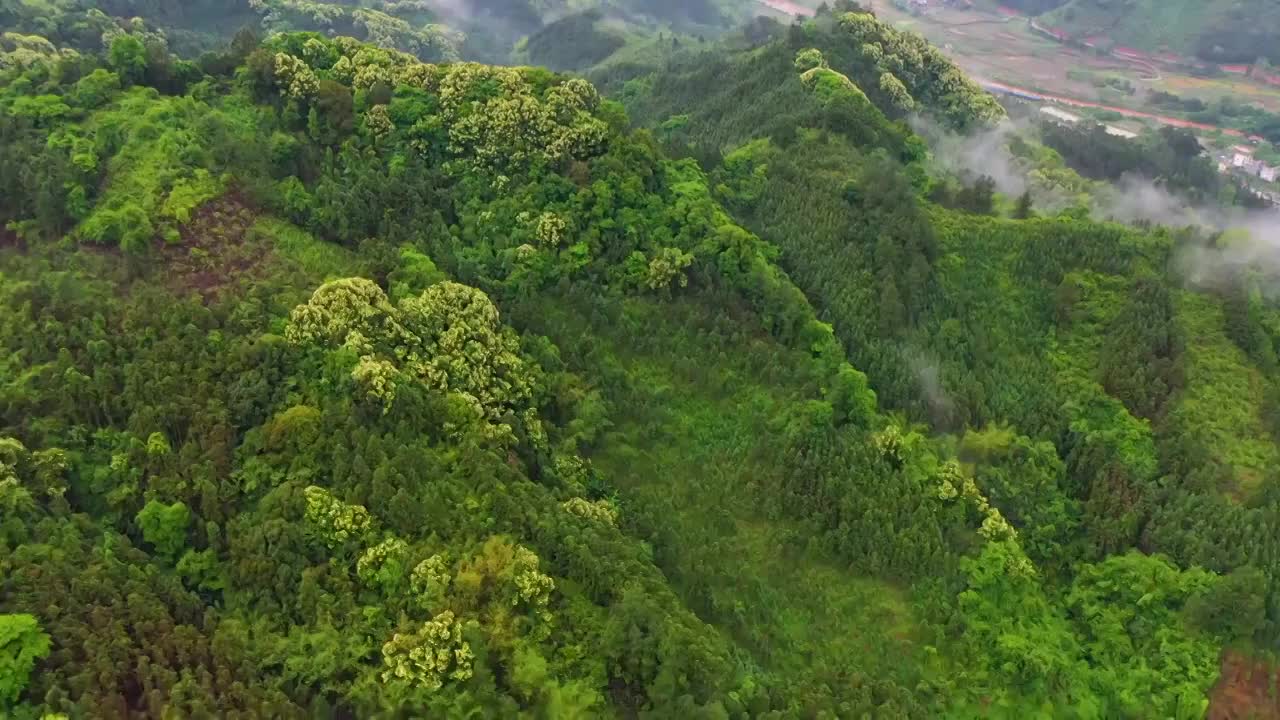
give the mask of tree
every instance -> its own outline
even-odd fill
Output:
[[[319,81],[313,107],[309,121],[309,132],[314,140],[324,145],[336,145],[355,128],[354,97],[349,87],[327,79]]]
[[[989,176],[983,175],[976,180],[973,184],[962,189],[956,194],[956,205],[961,209],[972,213],[987,215],[993,214],[994,206],[995,180]]]
[[[1188,616],[1199,626],[1230,641],[1251,639],[1262,628],[1266,620],[1265,600],[1267,591],[1267,576],[1256,567],[1246,566],[1229,573],[1207,592],[1192,599],[1188,604]]]
[[[1078,503],[1066,497],[1062,490],[1065,469],[1054,447],[1046,442],[1037,442],[1006,429],[990,428],[966,433],[957,449],[959,458],[974,465],[974,481],[989,500],[1019,532],[1022,545],[1026,553],[1042,567],[1061,568],[1070,562],[1073,551],[1067,546],[1078,530],[1080,510]]]
[[[1195,566],[1183,572],[1162,556],[1133,552],[1111,556],[1099,563],[1081,566],[1065,601],[1082,634],[1084,646],[1095,666],[1113,669],[1110,673],[1094,672],[1103,694],[1122,716],[1156,711],[1161,717],[1187,717],[1174,711],[1185,703],[1188,696],[1203,704],[1204,694],[1218,676],[1218,643],[1211,637],[1189,631],[1181,617],[1186,604],[1221,582],[1218,577]]]
[[[109,52],[108,61],[112,69],[118,74],[125,85],[131,85],[140,82],[144,77],[148,69],[147,49],[141,40],[131,35],[119,35],[112,41]]]
[[[103,105],[111,99],[120,89],[120,76],[100,67],[77,81],[72,97],[77,105],[86,109],[95,109]]]
[[[182,501],[167,505],[156,500],[150,500],[136,516],[136,520],[145,540],[152,545],[159,554],[167,559],[172,560],[186,547],[186,536],[191,516],[188,508]]]
[[[694,261],[693,255],[683,252],[677,248],[666,247],[661,249],[649,262],[647,276],[645,283],[651,290],[669,290],[674,282],[680,288],[687,287],[688,279],[684,272]]]
[[[261,41],[256,30],[253,26],[245,26],[238,31],[233,38],[229,48],[232,55],[237,62],[242,62],[252,53],[260,47]]]
[[[383,682],[397,682],[431,691],[439,690],[447,680],[463,681],[472,677],[473,654],[469,643],[463,639],[463,623],[455,618],[451,611],[444,611],[412,633],[396,633],[382,648],[385,669],[382,674]]]
[[[827,62],[820,50],[812,48],[808,48],[797,52],[793,64],[796,70],[802,73],[815,68],[823,68],[828,67]]]
[[[309,302],[294,309],[285,336],[296,345],[318,345],[335,349],[342,346],[358,354],[362,364],[356,367],[362,377],[387,390],[396,370],[437,392],[450,393],[472,407],[476,415],[495,422],[509,410],[525,410],[533,392],[531,371],[519,354],[519,342],[512,330],[501,323],[498,309],[484,292],[455,282],[439,282],[418,295],[404,298],[393,306],[382,289],[372,282],[358,277],[328,282],[316,290]]]
[[[338,549],[350,542],[363,542],[374,527],[374,521],[367,509],[360,505],[344,503],[327,490],[316,486],[309,486],[303,491],[306,499],[305,519],[313,527],[317,537],[332,549]]]
[[[36,618],[29,614],[0,614],[0,709],[12,706],[19,698],[26,687],[37,660],[47,656],[50,650],[50,637],[42,632]]]
[[[1172,395],[1182,387],[1183,381],[1180,361],[1183,343],[1176,319],[1173,303],[1166,283],[1153,274],[1143,274],[1136,279],[1131,295],[1108,329],[1100,358],[1101,382],[1108,392],[1118,398],[1136,415],[1150,419],[1159,418]]]
[[[1013,212],[1013,218],[1021,220],[1029,219],[1033,214],[1033,201],[1029,190],[1025,190],[1019,197]]]
[[[883,72],[879,80],[879,88],[889,99],[895,109],[902,113],[908,113],[916,109],[916,103],[903,83],[892,72]]]
[[[260,99],[267,97],[269,93],[275,86],[275,56],[267,50],[259,47],[250,53],[240,71],[240,75],[256,97]]]

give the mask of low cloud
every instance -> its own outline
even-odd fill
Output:
[[[1252,268],[1263,281],[1263,290],[1271,297],[1280,299],[1280,209],[1225,208],[1196,204],[1149,179],[1137,176],[1127,176],[1114,183],[1103,183],[1094,196],[1093,218],[1128,223],[1144,222],[1176,229],[1193,229],[1174,258],[1175,268],[1190,284],[1201,287],[1221,287],[1238,279],[1243,268]],[[1013,197],[1030,189],[1037,208],[1050,209],[1066,205],[1071,200],[1037,186],[1030,174],[1030,164],[1014,156],[1008,147],[1012,138],[1029,130],[1029,125],[1008,121],[995,128],[967,135],[956,134],[923,117],[911,118],[911,127],[929,142],[935,164],[967,183],[985,174],[993,179],[999,192]],[[932,397],[929,387],[936,387],[936,368],[912,358],[912,366],[931,403],[946,401],[945,397]]]
[[[924,355],[913,352],[902,353],[914,376],[934,422],[938,424],[949,423],[956,405],[946,392],[942,381],[940,368],[935,360]]]
[[[456,20],[471,20],[476,14],[477,10],[471,0],[424,0],[429,9],[447,19]]]
[[[910,120],[911,127],[928,142],[936,164],[965,181],[972,181],[983,175],[993,178],[998,192],[1011,196],[1022,195],[1029,187],[1027,173],[1020,166],[1008,147],[1011,137],[1019,132],[1019,127],[1011,121],[1007,121],[992,129],[967,135],[956,134],[921,116],[913,116]]]
[[[1223,231],[1210,242],[1203,242],[1183,247],[1175,260],[1177,268],[1186,280],[1197,287],[1222,287],[1239,280],[1241,273],[1247,269],[1254,271],[1264,293],[1270,299],[1280,298],[1280,212],[1273,210],[1257,210],[1226,218],[1214,229]]]

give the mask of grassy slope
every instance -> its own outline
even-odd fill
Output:
[[[799,523],[763,515],[759,509],[770,505],[761,486],[782,475],[786,460],[776,422],[784,406],[802,396],[803,386],[787,372],[803,364],[772,340],[742,331],[752,323],[719,321],[698,298],[663,303],[639,298],[627,300],[615,319],[597,311],[589,315],[578,301],[546,303],[538,332],[547,332],[573,364],[584,360],[625,369],[631,380],[626,391],[612,401],[628,410],[592,459],[619,491],[627,514],[654,546],[657,561],[691,608],[733,638],[761,666],[799,683],[846,682],[854,671],[909,686],[922,662],[911,613],[899,588],[875,579],[854,576],[808,539],[821,534]]]
[[[196,283],[224,286],[260,278],[287,278],[301,289],[334,277],[352,274],[360,265],[354,254],[338,245],[322,242],[294,225],[240,204],[235,183],[208,170],[218,161],[236,163],[261,162],[262,129],[273,125],[262,109],[251,107],[239,96],[220,97],[213,106],[183,98],[158,97],[152,89],[134,87],[112,103],[92,113],[80,125],[87,137],[115,137],[119,150],[106,161],[107,175],[98,204],[77,230],[82,234],[102,212],[132,205],[141,208],[153,221],[158,235],[177,232],[171,239],[182,238],[181,243],[167,243],[162,247],[174,269],[169,284],[193,290]],[[240,157],[214,157],[207,142],[191,143],[205,132],[219,132],[235,138]],[[248,218],[248,228],[238,225],[237,210]]]
[[[1177,297],[1178,318],[1187,339],[1186,375],[1187,386],[1178,403],[1177,411],[1184,414],[1209,439],[1209,449],[1218,460],[1231,466],[1235,471],[1237,487],[1223,489],[1230,493],[1247,495],[1257,489],[1265,473],[1280,461],[1280,452],[1270,438],[1261,418],[1261,404],[1265,394],[1265,381],[1260,372],[1225,333],[1222,307],[1206,295],[1182,291]]]

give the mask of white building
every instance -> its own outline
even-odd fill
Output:
[[[1276,182],[1280,177],[1280,167],[1272,166],[1263,161],[1255,159],[1253,155],[1253,148],[1245,146],[1234,146],[1231,162],[1232,167],[1248,175],[1258,177],[1266,182]]]

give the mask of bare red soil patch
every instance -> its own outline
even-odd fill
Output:
[[[25,248],[25,244],[17,233],[3,226],[0,226],[0,248],[13,247],[21,250]]]
[[[241,194],[233,190],[205,204],[195,211],[191,220],[180,228],[181,243],[163,245],[161,250],[170,280],[178,291],[194,291],[209,299],[218,295],[221,290],[241,279],[254,275],[256,269],[263,261],[268,251],[259,244],[250,242],[250,232],[257,214]]]
[[[1229,650],[1224,654],[1220,678],[1210,695],[1210,703],[1207,715],[1208,720],[1280,720],[1280,676],[1272,665]]]

